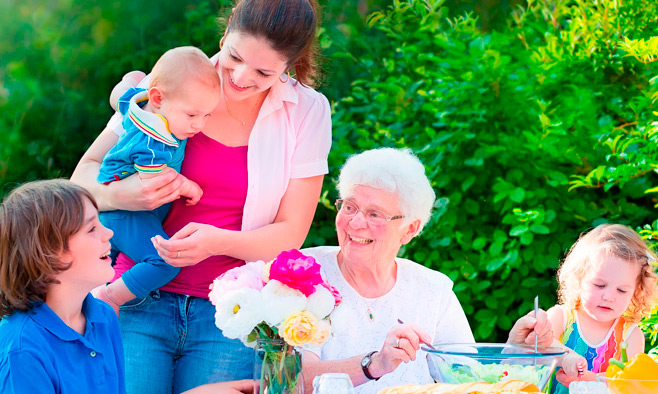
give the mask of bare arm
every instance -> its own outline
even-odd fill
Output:
[[[241,380],[237,381],[232,381],[217,383],[207,384],[196,387],[183,393],[184,394],[241,394],[239,393],[248,394],[254,393],[253,392],[254,385],[252,380]]]
[[[71,177],[71,181],[84,187],[91,192],[96,199],[101,211],[117,209],[132,210],[151,210],[179,197],[180,180],[177,179],[179,173],[169,168],[162,171],[161,176],[150,179],[140,180],[139,176],[135,174],[119,181],[112,182],[106,185],[102,184],[97,181],[100,166],[104,156],[118,142],[118,136],[110,128],[105,128],[88,149],[80,160]]]
[[[374,377],[380,377],[396,370],[402,362],[409,362],[416,359],[416,355],[421,343],[432,343],[431,337],[416,324],[401,324],[393,327],[386,336],[382,348],[373,354],[371,363],[367,371]],[[364,354],[341,360],[322,360],[314,353],[307,350],[304,354],[303,373],[305,377],[305,391],[313,392],[312,381],[314,377],[329,372],[337,372],[348,373],[355,387],[369,381],[361,367],[361,361],[365,355]]]
[[[275,257],[282,251],[301,247],[311,225],[321,190],[323,175],[307,178],[291,179],[286,192],[281,202],[279,211],[273,223],[251,231],[234,231],[217,228],[210,225],[195,223],[190,223],[181,229],[168,240],[158,237],[154,237],[154,244],[160,255],[168,263],[174,266],[183,266],[192,265],[212,255],[226,255],[247,261],[264,260],[269,260]]]

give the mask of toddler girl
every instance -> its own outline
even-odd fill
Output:
[[[575,379],[593,380],[596,373],[605,372],[610,358],[620,359],[622,341],[626,343],[629,358],[644,351],[644,335],[636,324],[644,317],[650,315],[658,293],[656,289],[657,276],[655,270],[656,255],[649,249],[644,241],[634,230],[619,224],[602,224],[584,235],[573,245],[558,272],[560,303],[548,310],[555,340],[570,350],[561,361],[562,370],[558,371],[551,384],[551,393],[568,393],[568,384]]]

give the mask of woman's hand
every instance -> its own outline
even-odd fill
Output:
[[[554,339],[551,325],[547,317],[546,312],[540,309],[537,313],[537,318],[534,317],[534,311],[530,312],[516,321],[509,334],[507,343],[518,344],[530,344],[534,345],[536,336],[538,340],[538,345],[545,346],[550,346],[553,342]]]
[[[183,394],[249,394],[253,393],[254,384],[252,380],[248,380],[244,380],[223,382],[219,383],[206,384],[184,392]]]
[[[398,367],[401,362],[408,362],[416,359],[416,353],[419,349],[421,343],[431,343],[431,337],[421,328],[417,325],[413,324],[400,324],[392,328],[387,335],[381,350],[374,354],[369,371],[374,377],[379,377],[394,371]]]
[[[168,240],[167,240],[158,235],[152,238],[152,242],[158,253],[168,264],[177,267],[183,267],[193,265],[213,255],[222,253],[214,252],[212,246],[217,246],[221,233],[228,231],[220,229],[211,225],[191,222],[178,231]]]
[[[160,172],[157,176],[146,178],[141,178],[137,173],[118,181],[109,184],[109,188],[116,188],[115,193],[116,199],[122,201],[121,205],[128,208],[122,208],[135,211],[148,211],[159,207],[180,197],[180,191],[182,180],[174,169],[167,167]]]

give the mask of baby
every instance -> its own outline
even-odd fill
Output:
[[[116,108],[123,116],[123,126],[125,133],[121,135],[118,142],[105,156],[101,165],[98,182],[109,183],[137,173],[140,178],[156,177],[168,166],[180,172],[186,140],[202,130],[208,117],[219,101],[220,83],[218,73],[206,55],[199,49],[192,47],[177,47],[163,54],[152,69],[148,89],[131,88],[118,99]],[[167,264],[158,256],[150,238],[158,234],[168,239],[161,224],[168,211],[170,204],[166,204],[152,211],[111,211],[101,213],[100,217],[103,224],[115,232],[112,240],[113,254],[122,252],[138,263],[113,284],[94,290],[94,295],[110,304],[118,312],[119,306],[136,297],[143,298],[175,277],[180,269]],[[202,198],[202,190],[196,183],[179,174],[181,184],[180,195],[186,197],[189,205],[195,204]]]

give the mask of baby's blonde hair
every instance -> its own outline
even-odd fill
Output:
[[[639,264],[640,269],[634,294],[624,316],[628,320],[638,322],[644,317],[649,316],[657,301],[658,291],[656,287],[658,276],[655,271],[656,256],[654,252],[650,250],[644,240],[633,230],[626,226],[618,224],[602,224],[581,236],[571,248],[558,271],[559,289],[558,293],[560,303],[571,309],[578,309],[581,305],[582,281],[586,274],[601,260],[600,256],[615,256],[631,264]]]
[[[164,53],[158,60],[152,69],[150,77],[149,88],[157,87],[166,93],[176,92],[188,82],[193,81],[198,81],[213,89],[219,89],[220,85],[220,81],[218,73],[211,61],[200,49],[190,46],[172,48]]]

